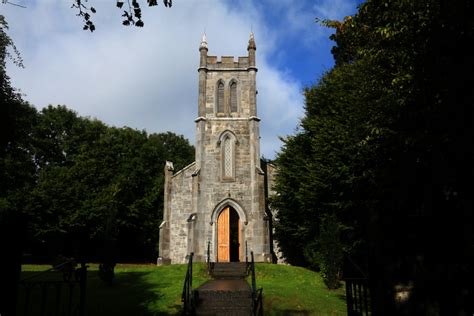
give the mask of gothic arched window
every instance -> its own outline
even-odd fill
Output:
[[[221,134],[219,138],[218,145],[220,147],[221,157],[221,179],[225,181],[233,181],[235,177],[235,166],[236,146],[238,142],[234,133],[228,130],[226,130]]]
[[[237,83],[234,81],[233,81],[230,86],[230,106],[231,112],[236,112],[238,111],[237,102]]]
[[[228,179],[233,177],[233,150],[232,146],[233,146],[231,139],[227,136],[224,141],[223,148],[223,159],[224,163],[223,174],[223,178]]]
[[[220,80],[217,86],[217,98],[216,111],[219,113],[223,113],[224,111],[224,83],[221,81]]]

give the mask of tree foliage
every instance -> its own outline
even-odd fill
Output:
[[[123,12],[122,16],[124,19],[122,23],[125,26],[129,26],[133,25],[137,27],[143,27],[144,23],[142,19],[142,13],[140,4],[140,0],[128,0],[124,1],[116,0],[116,7],[121,10],[124,9]],[[92,32],[96,29],[94,24],[92,20],[92,15],[96,13],[97,11],[93,6],[89,5],[88,0],[72,0],[71,8],[76,9],[78,13],[76,15],[82,18],[84,22],[83,29]],[[158,0],[147,0],[148,7],[157,6],[158,4]],[[172,8],[172,0],[163,0],[164,7]],[[123,8],[125,3],[127,7]]]
[[[75,113],[63,106],[50,106],[40,111],[34,133],[37,145],[35,155],[35,160],[39,170],[36,184],[30,195],[29,206],[33,236],[35,240],[51,240],[64,242],[95,241],[99,243],[105,239],[115,240],[121,250],[120,258],[143,259],[152,259],[156,254],[155,246],[157,241],[163,201],[163,168],[165,160],[174,160],[179,168],[190,162],[193,156],[193,149],[185,139],[170,133],[152,135],[129,128],[121,128],[109,127],[99,121],[79,117]]]
[[[468,13],[472,11],[472,4],[464,1],[449,3],[434,0],[412,1],[381,1],[369,0],[359,6],[357,14],[342,21],[322,21],[325,26],[336,28],[332,38],[336,44],[332,51],[337,64],[314,85],[305,89],[305,114],[298,134],[287,138],[277,161],[280,169],[276,185],[279,194],[272,203],[279,211],[280,222],[275,229],[282,247],[290,262],[312,264],[327,269],[314,253],[322,254],[323,218],[336,218],[341,227],[340,246],[351,257],[369,253],[376,256],[391,282],[401,281],[400,275],[412,280],[423,278],[414,272],[413,255],[422,258],[424,270],[438,273],[434,264],[442,252],[464,263],[472,240],[465,232],[469,230],[466,223],[472,221],[472,211],[468,211],[473,170],[473,142],[472,85],[473,61],[467,55],[467,45],[474,37],[473,22]],[[381,251],[384,247],[391,250],[387,253]]]
[[[124,260],[154,260],[163,203],[163,167],[166,160],[172,160],[179,169],[192,161],[194,150],[187,140],[172,133],[151,134],[125,127],[121,128],[109,127],[98,120],[80,117],[65,106],[49,106],[38,112],[30,105],[21,99],[21,95],[12,88],[5,70],[6,49],[13,44],[4,31],[6,24],[2,18],[1,40],[2,48],[1,80],[2,88],[2,125],[0,161],[0,222],[7,226],[19,220],[28,225],[26,237],[28,250],[43,255],[49,252],[70,252],[64,254],[71,255],[78,252],[101,259],[98,255],[107,246],[113,244],[122,252],[115,254]]]
[[[3,16],[0,15],[0,123],[2,129],[0,136],[0,219],[11,213],[11,211],[20,207],[20,203],[23,192],[28,192],[28,188],[33,182],[34,165],[30,158],[32,147],[29,137],[35,120],[36,111],[22,99],[20,94],[11,86],[10,79],[6,73],[6,59],[10,58],[17,65],[22,66],[22,60],[12,40],[7,34],[8,26]]]
[[[6,59],[11,58],[17,65],[22,66],[20,56],[12,40],[7,33],[8,27],[4,17],[0,14],[0,145],[0,236],[3,261],[0,261],[0,269],[3,273],[1,277],[1,292],[5,293],[0,299],[0,313],[6,315],[15,314],[16,291],[12,291],[17,285],[20,271],[21,249],[23,242],[25,222],[23,197],[27,195],[29,191],[34,185],[35,166],[31,159],[32,145],[30,138],[36,115],[36,111],[23,100],[18,92],[11,86],[10,79],[7,75],[5,67]]]

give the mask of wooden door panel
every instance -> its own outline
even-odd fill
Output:
[[[218,226],[218,262],[230,262],[230,230],[229,213],[229,209],[227,206],[219,215],[217,224]]]

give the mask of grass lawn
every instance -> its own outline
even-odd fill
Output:
[[[187,265],[175,265],[158,267],[151,265],[118,264],[115,269],[115,280],[112,286],[105,285],[98,277],[98,266],[94,264],[89,264],[87,283],[86,315],[145,315],[174,315],[179,313],[182,307],[180,298]],[[343,288],[333,291],[327,290],[318,273],[302,268],[282,265],[256,264],[257,288],[263,287],[265,315],[346,315],[346,307]],[[202,263],[196,263],[193,267],[193,288],[197,287],[208,279],[206,265]],[[22,270],[22,278],[30,276],[51,267],[46,265],[23,265]],[[20,295],[19,307],[22,308]]]
[[[157,315],[175,315],[179,313],[182,307],[181,302],[181,293],[186,272],[186,265],[159,266],[151,265],[118,264],[115,268],[115,276],[114,283],[111,287],[103,283],[98,276],[98,264],[89,264],[87,281],[86,304],[86,316],[107,315],[119,316],[124,315],[142,316]],[[193,285],[195,288],[207,280],[207,266],[203,264],[193,264]],[[46,265],[41,266],[35,265],[23,265],[22,270],[22,278],[29,276],[50,268],[52,266]],[[22,305],[18,309],[22,311]]]
[[[347,315],[345,297],[345,291],[344,287],[331,291],[327,289],[318,273],[300,267],[269,264],[256,264],[256,278],[257,288],[263,287],[263,298],[265,315],[319,315],[323,316],[336,315]]]

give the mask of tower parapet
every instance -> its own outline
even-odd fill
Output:
[[[217,56],[207,56],[207,64],[206,68],[214,70],[224,70],[229,69],[236,70],[240,69],[242,70],[246,70],[250,67],[249,60],[249,56],[239,56],[236,62],[235,56],[221,56],[220,61]]]

